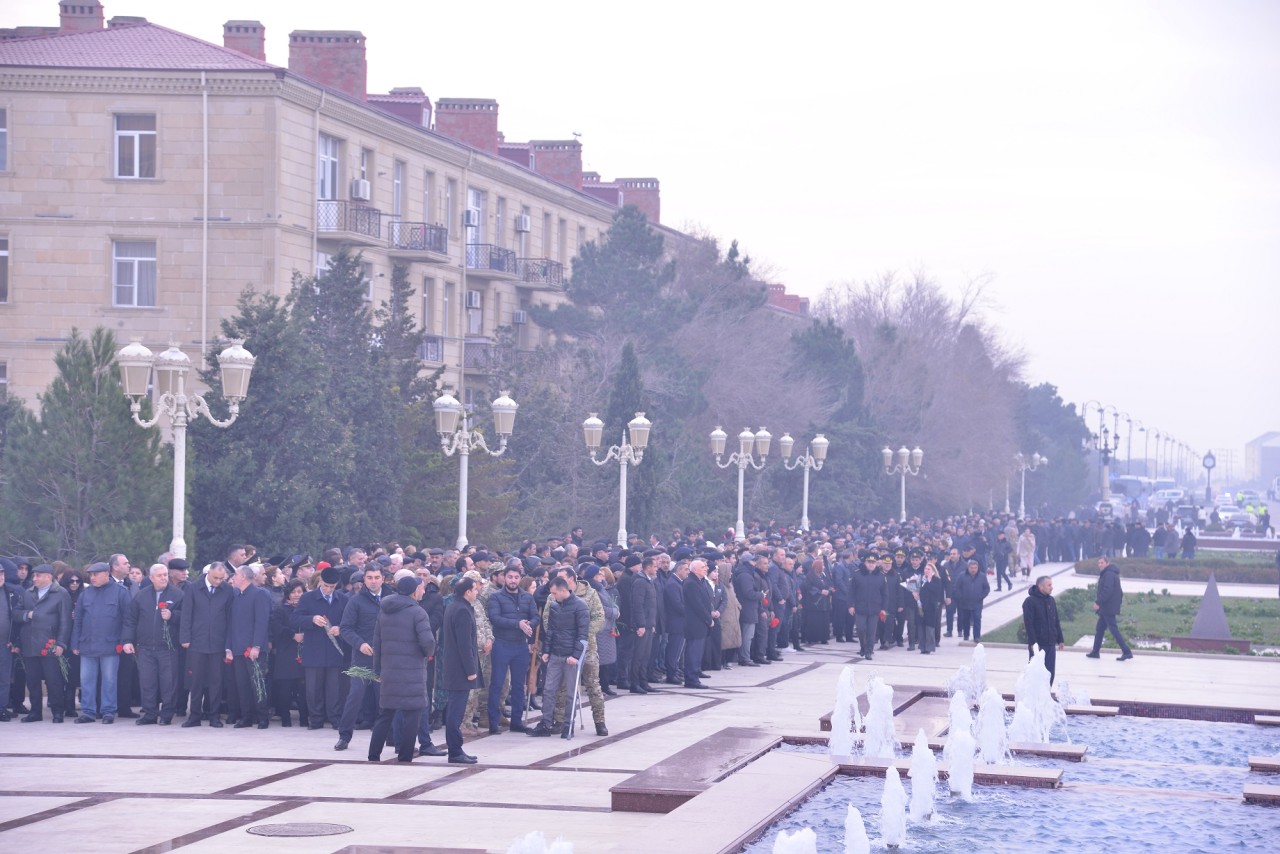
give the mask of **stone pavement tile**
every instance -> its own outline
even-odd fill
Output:
[[[628,778],[631,774],[581,771],[486,769],[417,796],[414,800],[445,801],[481,805],[511,804],[516,805],[533,803],[542,806],[584,807],[608,809],[610,805],[610,787]]]
[[[148,846],[161,846],[176,838],[222,822],[251,814],[273,804],[264,801],[210,800],[147,798],[122,798],[58,816],[0,834],[0,850],[19,851],[34,848],[48,852],[69,851],[90,851],[94,854],[126,854]]]
[[[0,796],[0,824],[13,820],[25,818],[37,813],[67,804],[73,803],[81,799],[77,797],[62,797],[24,796],[17,795],[13,796]],[[12,781],[8,774],[8,767],[7,763],[3,766],[6,774],[0,775],[5,781]]]
[[[114,792],[144,794],[208,794],[281,772],[291,767],[284,763],[199,761],[161,758],[129,759],[50,757],[44,758],[24,756],[3,758],[3,775],[8,784],[20,791],[52,791],[74,793]],[[152,750],[164,746],[153,741]]]
[[[261,786],[242,790],[237,793],[257,796],[266,795],[288,798],[314,796],[364,798],[383,798],[447,776],[457,770],[458,766],[447,764],[443,758],[419,758],[412,763],[402,764],[392,761],[379,763],[343,764],[326,766]]]

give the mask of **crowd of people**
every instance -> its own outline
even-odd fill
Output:
[[[44,720],[82,724],[131,719],[137,724],[267,729],[270,724],[336,730],[335,750],[348,750],[356,730],[370,730],[368,759],[379,760],[388,742],[402,763],[424,754],[470,765],[464,738],[486,732],[552,736],[574,726],[579,694],[586,694],[596,735],[606,737],[605,696],[654,693],[660,685],[691,691],[704,689],[717,670],[770,665],[809,645],[854,644],[863,660],[898,651],[931,654],[943,638],[981,639],[983,604],[992,590],[1028,582],[1035,563],[1104,548],[1091,522],[1017,524],[1012,518],[972,516],[900,524],[869,521],[807,533],[754,524],[744,538],[689,530],[621,543],[585,542],[581,528],[502,553],[482,545],[458,550],[388,543],[329,549],[317,558],[303,554],[260,556],[252,545],[236,545],[195,573],[184,559],[164,555],[144,570],[121,553],[78,570],[60,562],[3,559],[6,607],[0,610],[0,634],[11,652],[0,655],[0,719]],[[529,710],[542,711],[537,726],[524,725]],[[432,738],[443,727],[443,747]]]

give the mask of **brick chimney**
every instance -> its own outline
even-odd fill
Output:
[[[631,204],[639,208],[652,224],[660,224],[660,186],[657,178],[618,178],[616,183],[620,189],[619,205],[623,206]]]
[[[498,126],[498,104],[496,100],[489,99],[442,98],[437,100],[435,112],[435,128],[436,132],[489,154],[497,155],[499,139]]]
[[[367,71],[365,37],[359,31],[318,31],[296,30],[290,33],[288,69],[327,88],[343,92],[363,101],[367,94]]]
[[[122,27],[141,25],[148,23],[147,18],[140,16],[132,16],[118,15],[111,18],[107,23],[107,29],[114,29]]]
[[[559,183],[581,190],[583,185],[582,154],[582,144],[576,140],[559,141],[531,141],[531,166],[536,173]]]
[[[431,126],[432,103],[421,87],[396,87],[386,94],[369,94],[366,99],[368,105],[381,111],[426,128]]]
[[[261,22],[250,20],[231,20],[224,23],[224,47],[237,51],[250,57],[265,62],[265,29]]]
[[[69,0],[69,2],[60,2],[60,32],[66,33],[98,31],[105,29],[104,12],[101,3],[96,0]]]

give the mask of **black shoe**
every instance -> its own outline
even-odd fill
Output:
[[[657,689],[653,688],[650,684],[646,683],[642,683],[641,688],[646,693],[660,693]]]
[[[707,679],[711,678],[710,674],[701,671],[698,675],[699,679]]]
[[[642,694],[640,695],[650,693],[638,687],[629,689],[629,693],[634,694]]]
[[[597,736],[601,737],[605,737],[609,735],[608,731],[605,724],[601,723],[597,723],[595,726]]]
[[[1130,652],[1117,657],[1117,661],[1124,661],[1132,659],[1135,656]]]
[[[163,725],[168,726],[172,724],[172,718],[162,718],[158,721],[159,725]]]
[[[894,643],[897,647],[901,647],[904,645],[902,640],[898,640]]]
[[[548,737],[555,733],[560,729],[554,724],[549,724],[545,721],[538,724],[534,729],[528,732],[528,735],[535,737]],[[452,755],[449,761],[453,761]]]
[[[509,731],[513,733],[528,733],[530,730],[523,723],[517,724],[512,723],[509,727]]]
[[[109,715],[104,715],[101,721],[104,724],[113,724],[115,720],[115,716],[107,714]],[[139,720],[142,718],[138,718]]]
[[[333,749],[336,751],[345,751],[349,745],[349,739],[341,736],[335,744]]]
[[[269,721],[263,721],[257,723],[257,728],[261,730],[267,729],[269,726]]]
[[[678,685],[682,684],[679,679],[673,678],[668,678],[664,680],[665,684]]]
[[[224,724],[222,720],[218,717],[212,717],[209,722],[209,726],[213,728],[222,728]]]
[[[307,724],[309,730],[317,730],[322,729],[324,725],[320,723],[315,724]]]
[[[135,725],[154,725],[158,723],[157,718],[148,715],[144,715],[135,721]]]
[[[247,719],[241,719],[234,722],[233,728],[247,728],[253,726],[252,722]]]
[[[751,661],[744,661],[739,663],[740,666],[749,667],[756,667],[761,666],[757,662]]]
[[[689,689],[706,689],[710,687],[710,686],[697,682],[693,683],[684,683],[683,687]]]
[[[488,733],[491,735],[497,735],[501,733],[500,727],[492,725],[488,727]]]
[[[52,723],[56,724],[60,724],[64,722],[64,714],[60,712],[55,712],[52,716]]]
[[[1086,658],[1096,659],[1100,659],[1100,653],[1096,652],[1091,652],[1086,654]]]
[[[420,755],[431,757],[439,757],[448,755],[447,749],[433,744],[429,744],[420,749]]]
[[[27,714],[21,718],[21,722],[25,723],[41,721],[42,717],[40,714],[32,712]]]
[[[94,723],[96,720],[96,718],[90,715],[82,714],[75,719],[74,723],[79,724],[90,723]]]
[[[192,715],[180,726],[183,728],[200,727],[202,722],[199,716]]]
[[[4,708],[0,708],[0,722],[8,722],[12,720],[12,715],[9,710]]]
[[[119,711],[117,716],[121,718],[138,718],[139,715],[126,708],[125,710]]]
[[[463,753],[455,756],[448,756],[448,762],[452,764],[466,764],[471,765],[477,763],[477,757]]]
[[[602,687],[602,693],[607,696],[618,696],[617,692],[610,687]]]
[[[783,661],[783,657],[780,655],[772,655],[767,657],[767,660],[772,661]]]
[[[944,633],[944,637],[950,637],[954,636],[952,631],[948,631]]]

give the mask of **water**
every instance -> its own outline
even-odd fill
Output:
[[[1174,839],[1177,852],[1274,852],[1280,835],[1280,809],[1242,804],[1237,797],[1175,795],[1154,790],[1118,793],[1085,788],[1054,790],[980,786],[972,803],[950,798],[940,799],[933,821],[910,824],[908,852],[982,851],[986,854],[1024,854],[1029,851],[1106,851],[1110,854],[1137,854],[1141,852],[1169,853]],[[876,816],[883,785],[878,778],[838,777],[832,784],[809,798],[779,823],[778,827],[812,827],[817,834],[817,852],[837,854],[844,851],[844,822],[849,804],[861,810],[863,815]],[[878,817],[868,820],[867,833],[877,843],[869,850],[883,852],[883,832]],[[743,850],[754,854],[770,852],[775,828]]]
[[[1008,740],[1006,730],[1004,700],[994,688],[988,687],[981,697],[980,708],[976,724],[977,738],[981,760],[986,764],[1002,764],[1009,760]]]
[[[780,830],[773,844],[772,854],[817,854],[817,840],[815,832],[811,829],[806,827],[794,831]]]
[[[906,811],[908,797],[896,767],[890,766],[887,770],[882,789],[881,801],[880,824],[882,840],[887,848],[898,848],[907,842],[907,816]]]
[[[857,690],[854,666],[848,665],[842,669],[837,685],[836,699],[831,718],[831,735],[829,741],[829,752],[833,757],[852,756],[854,749],[854,734],[860,730],[862,725],[861,715],[857,702]]]
[[[967,698],[963,693],[957,693],[951,697],[949,709],[949,724],[946,743],[944,747],[944,757],[948,767],[948,786],[951,793],[959,795],[966,800],[971,799],[976,747],[976,742],[972,734],[972,719]]]
[[[936,758],[929,746],[925,731],[921,728],[917,734],[912,753],[909,774],[911,781],[910,815],[913,822],[925,821],[933,815],[938,777],[937,763]]]
[[[845,854],[870,854],[870,843],[860,810],[850,804],[847,808],[845,824]]]
[[[1015,688],[1015,710],[1013,719],[1008,728],[1008,739],[1014,742],[1049,743],[1052,730],[1061,724],[1065,731],[1066,713],[1051,694],[1050,676],[1044,665],[1044,652],[1038,649],[1019,678]]]
[[[867,691],[868,701],[868,712],[864,721],[865,727],[863,746],[864,757],[891,759],[895,756],[898,746],[894,730],[893,717],[893,689],[878,676],[874,676],[870,679]]]

